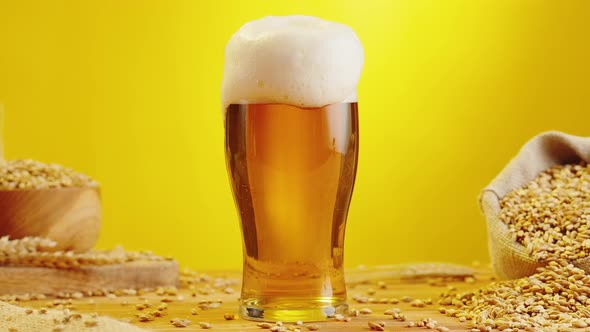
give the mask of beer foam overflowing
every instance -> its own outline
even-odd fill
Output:
[[[231,104],[249,104],[272,103],[288,104],[300,107],[319,107],[336,103],[357,101],[357,87],[364,61],[363,46],[355,33],[349,26],[308,16],[270,16],[244,24],[232,37],[226,45],[224,72],[222,87],[222,102],[224,111]]]

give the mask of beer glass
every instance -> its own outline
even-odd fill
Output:
[[[363,61],[362,46],[351,29],[343,25],[314,18],[297,16],[280,18],[272,17],[247,24],[232,37],[227,47],[222,97],[224,105],[225,145],[226,162],[234,198],[238,210],[243,239],[243,281],[240,302],[240,316],[246,319],[272,321],[322,321],[338,313],[347,315],[346,292],[343,269],[343,251],[346,221],[356,174],[358,154],[358,116],[356,88]],[[322,103],[329,99],[342,101]]]

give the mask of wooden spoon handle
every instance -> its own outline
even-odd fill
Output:
[[[434,262],[430,263],[402,264],[376,266],[359,269],[346,269],[346,278],[347,284],[360,283],[373,281],[399,279],[415,279],[426,278],[449,277],[469,277],[475,275],[475,270],[470,267],[448,263],[441,263]]]

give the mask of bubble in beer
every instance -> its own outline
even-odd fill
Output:
[[[336,103],[357,101],[356,92],[364,61],[364,52],[360,41],[354,31],[346,25],[308,16],[271,16],[246,23],[232,36],[226,46],[224,72],[222,87],[222,100],[224,111],[231,104],[249,104],[272,103],[288,104],[300,107],[319,107]]]

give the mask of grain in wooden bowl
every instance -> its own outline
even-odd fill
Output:
[[[12,238],[22,238],[28,236],[35,236],[52,239],[57,242],[56,250],[72,250],[78,252],[83,252],[93,247],[98,238],[101,222],[100,191],[97,182],[83,174],[57,164],[47,164],[32,160],[0,161],[0,236],[8,235]]]

